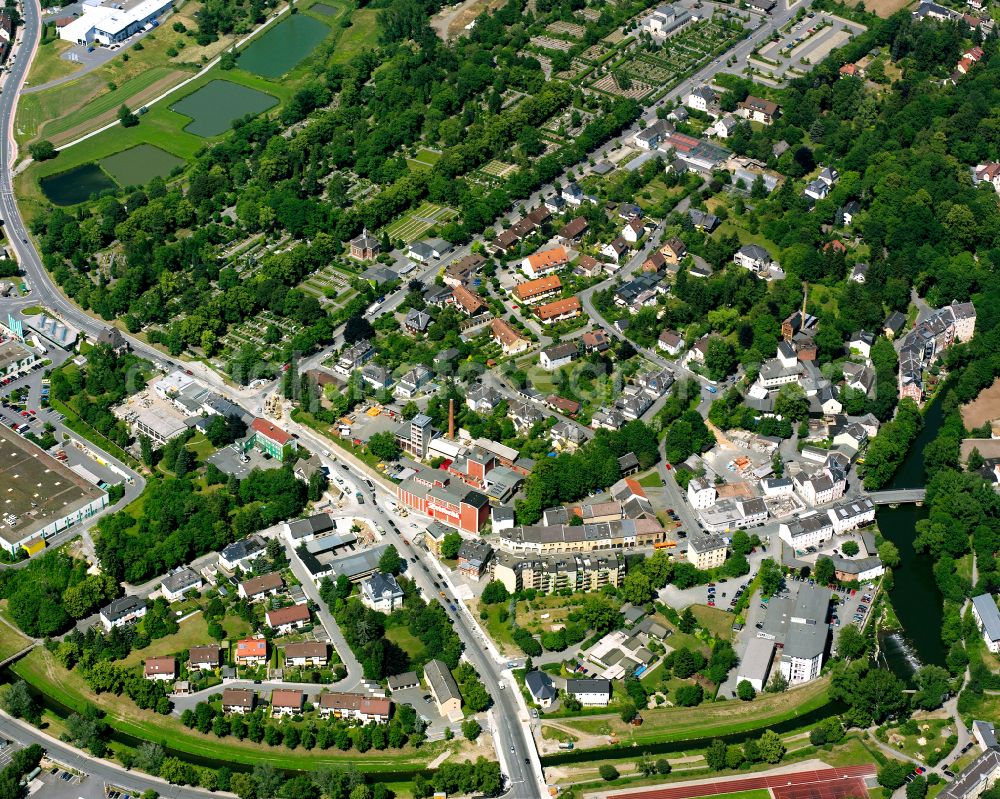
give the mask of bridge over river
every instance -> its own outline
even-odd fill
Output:
[[[913,488],[911,489],[902,489],[878,491],[869,493],[868,496],[875,505],[883,505],[913,503],[919,504],[924,502],[926,493],[925,488]]]

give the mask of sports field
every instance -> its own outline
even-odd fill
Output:
[[[724,778],[666,787],[608,793],[609,799],[700,799],[705,796],[714,799],[759,799],[762,795],[776,799],[854,799],[868,797],[867,779],[875,776],[876,768],[871,763],[851,766],[747,777]]]

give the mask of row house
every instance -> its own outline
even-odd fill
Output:
[[[503,354],[507,356],[519,354],[530,348],[530,341],[519,334],[505,321],[501,319],[493,319],[490,324],[490,335],[493,341],[500,346]]]
[[[513,554],[552,554],[633,548],[643,546],[654,546],[666,541],[666,533],[655,518],[636,518],[595,524],[573,525],[564,524],[552,525],[526,525],[502,531],[499,535],[498,545],[501,550]]]
[[[336,692],[322,694],[320,698],[319,709],[321,716],[325,718],[336,718],[356,720],[364,724],[371,722],[378,723],[388,723],[391,712],[391,700],[384,697],[374,697],[362,694]]]
[[[581,312],[580,300],[575,295],[538,306],[535,312],[542,324],[548,325],[553,324],[579,316]]]
[[[530,280],[539,277],[558,271],[569,264],[568,250],[560,246],[539,252],[529,256],[522,261],[521,266],[522,270]]]
[[[521,303],[530,305],[538,303],[561,292],[562,288],[562,283],[558,275],[551,275],[517,284],[513,290],[514,297]]]

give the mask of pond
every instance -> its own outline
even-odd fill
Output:
[[[900,554],[900,565],[893,570],[893,587],[889,595],[894,609],[903,629],[902,635],[894,634],[883,637],[881,645],[883,655],[890,669],[902,678],[908,679],[921,664],[944,665],[946,654],[940,635],[943,612],[943,600],[933,575],[933,561],[925,555],[916,553],[913,547],[917,522],[927,516],[927,509],[909,503],[894,508],[885,506],[878,510],[877,521],[882,535],[896,545]],[[934,401],[925,409],[922,428],[902,465],[886,490],[919,487],[925,485],[923,448],[937,436],[943,417],[942,403]]]
[[[39,183],[43,193],[49,201],[58,206],[68,206],[83,202],[104,191],[118,189],[117,185],[98,165],[91,163],[82,165],[58,174],[42,178]]]
[[[308,56],[312,51],[331,31],[329,27],[315,18],[301,14],[295,14],[253,42],[240,54],[238,64],[240,68],[266,78],[277,78],[292,69]],[[335,13],[337,9],[327,6]]]
[[[310,7],[310,11],[317,13],[323,16],[332,17],[339,15],[340,9],[325,3],[317,3]]]
[[[185,164],[184,160],[155,146],[148,144],[141,144],[102,159],[99,163],[101,168],[122,186],[144,185],[155,177],[166,177],[174,168]]]
[[[183,130],[199,136],[208,137],[220,135],[230,129],[234,121],[249,114],[257,115],[275,106],[278,102],[277,98],[263,92],[225,80],[216,79],[171,106],[171,110],[193,119]]]

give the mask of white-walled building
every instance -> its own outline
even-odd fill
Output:
[[[693,508],[697,510],[703,510],[708,508],[715,504],[718,495],[715,486],[705,478],[695,478],[689,482],[687,492],[688,499]]]
[[[74,43],[88,45],[99,44],[106,46],[122,42],[134,34],[146,28],[158,26],[158,18],[173,6],[172,0],[145,0],[129,10],[118,7],[82,5],[82,15],[61,28],[57,28],[60,39]]]

